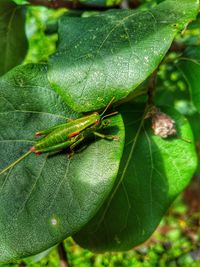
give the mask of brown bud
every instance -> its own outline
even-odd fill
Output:
[[[154,132],[154,134],[159,136],[163,138],[168,138],[166,137],[177,135],[177,132],[175,126],[175,122],[171,117],[164,113],[159,110],[158,108],[154,107],[153,107],[147,116],[152,118],[152,128]]]

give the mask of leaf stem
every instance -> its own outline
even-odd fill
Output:
[[[148,88],[148,105],[151,105],[149,106],[153,105],[154,101],[154,96],[156,87],[157,73],[158,69],[156,69],[152,74],[149,79]]]
[[[171,46],[169,50],[169,52],[172,52],[181,53],[186,49],[186,45],[180,42],[178,42],[174,41]]]
[[[58,252],[60,259],[60,267],[69,267],[68,259],[67,257],[67,253],[65,249],[64,244],[62,241],[58,246]]]
[[[128,4],[129,8],[134,9],[140,6],[141,4],[139,0],[128,0]]]

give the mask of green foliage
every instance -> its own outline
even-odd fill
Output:
[[[200,47],[198,46],[194,46],[192,47],[188,47],[188,48],[183,55],[178,65],[180,69],[183,73],[185,78],[188,83],[190,90],[190,94],[191,100],[199,112],[200,110],[200,96],[199,92],[200,76]]]
[[[1,53],[0,62],[0,75],[5,73],[13,67],[21,63],[26,55],[27,49],[27,40],[25,34],[25,12],[24,8],[17,6],[13,1],[9,0],[1,0],[0,3],[0,49]]]
[[[58,38],[57,33],[57,32],[54,33],[50,35],[46,35],[45,32],[46,28],[48,27],[48,23],[51,23],[57,20],[57,18],[61,16],[65,11],[64,9],[59,10],[55,11],[49,10],[43,7],[29,7],[27,11],[27,19],[26,21],[27,35],[29,39],[29,48],[28,53],[25,60],[25,63],[31,63],[46,62],[48,59],[49,55],[50,55],[55,52],[56,48],[56,42]]]
[[[5,74],[0,79],[0,172],[22,155],[27,152],[37,139],[33,135],[38,131],[65,122],[67,118],[75,119],[85,115],[80,112],[102,111],[114,95],[115,97],[113,108],[120,113],[109,118],[110,124],[101,132],[119,137],[119,141],[110,141],[98,138],[89,138],[83,141],[75,151],[73,157],[69,158],[69,150],[36,157],[33,153],[8,171],[0,175],[0,262],[8,262],[28,256],[41,253],[23,260],[29,267],[60,266],[56,247],[52,247],[71,235],[81,245],[93,251],[113,251],[126,250],[136,246],[149,238],[173,201],[184,189],[190,181],[197,165],[197,154],[194,148],[200,145],[199,122],[200,101],[199,90],[199,69],[200,59],[199,18],[186,29],[187,24],[197,16],[199,5],[198,0],[170,0],[160,1],[143,0],[134,2],[139,5],[137,10],[115,10],[86,12],[66,9],[52,10],[42,7],[27,6],[25,1],[4,1],[0,2],[0,49],[5,52],[0,55],[0,74]],[[183,239],[181,229],[173,229],[165,235],[173,244],[178,239],[177,245],[166,253],[162,234],[158,238],[159,243],[152,248],[144,246],[128,253],[108,253],[104,255],[95,255],[89,251],[80,249],[71,239],[66,242],[66,248],[69,252],[69,260],[72,266],[157,266],[192,265],[193,255],[183,249],[188,240]],[[153,131],[152,113],[149,112],[152,105],[158,106],[174,123],[177,134],[166,138],[156,135]],[[97,5],[112,6],[121,1],[84,1],[88,6]],[[25,13],[26,15],[26,33],[29,43],[29,49],[25,60],[27,45],[25,33]],[[24,65],[10,69],[24,61]],[[175,223],[170,217],[168,224]]]

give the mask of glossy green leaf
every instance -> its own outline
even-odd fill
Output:
[[[178,31],[184,27],[188,21],[195,18],[198,8],[198,0],[166,0],[155,8],[146,12],[130,10],[116,10],[105,12],[95,16],[84,18],[72,17],[66,16],[62,17],[59,23],[59,40],[57,53],[50,59],[48,76],[49,80],[53,87],[63,98],[70,107],[81,112],[101,108],[107,104],[114,94],[117,100],[124,98],[128,95],[151,74],[161,61],[168,50],[174,37]]]
[[[191,100],[199,112],[200,110],[200,47],[198,46],[190,46],[185,52],[182,58],[178,64],[178,66],[182,72],[189,86]]]
[[[45,250],[79,230],[97,211],[111,190],[116,177],[123,148],[124,138],[124,126],[120,115],[111,117],[111,123],[107,130],[110,134],[115,134],[120,137],[120,141],[109,141],[101,139],[91,140],[83,144],[70,160],[66,152],[56,154],[48,157],[44,154],[39,156],[32,154],[6,173],[0,175],[0,262],[6,261],[38,253]],[[35,140],[34,133],[41,129],[60,123],[65,122],[67,117],[74,118],[80,115],[71,111],[57,94],[50,88],[46,75],[46,65],[27,65],[18,67],[9,72],[0,79],[0,170],[6,167],[29,149]]]
[[[193,139],[192,132],[187,120],[181,115],[173,110],[164,108],[162,109],[175,120],[178,135],[185,139],[191,140],[192,144],[175,137],[164,139],[153,134],[151,127],[150,119],[146,119],[143,125],[143,119],[144,107],[127,104],[122,107],[121,110],[125,126],[126,138],[125,147],[115,187],[105,203],[95,217],[75,236],[75,240],[82,246],[90,249],[94,251],[121,250],[127,250],[145,241],[153,232],[156,228],[164,214],[174,199],[186,186],[189,182],[196,168],[197,162]]]
[[[0,52],[1,50],[0,59],[0,75],[5,73],[13,67],[21,63],[26,55],[27,49],[27,41],[25,33],[25,12],[24,8],[17,5],[11,0],[1,0],[0,3]]]

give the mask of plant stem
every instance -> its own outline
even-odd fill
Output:
[[[86,10],[98,10],[102,11],[111,8],[111,7],[99,4],[92,5],[84,3],[81,3],[77,0],[50,0],[52,1],[44,0],[29,0],[29,2],[31,5],[38,6],[43,6],[54,9],[63,8],[71,9]],[[112,8],[119,8],[119,5],[114,5],[116,6],[112,6]]]
[[[69,267],[68,259],[67,257],[67,253],[65,249],[64,244],[65,243],[61,242],[58,247],[58,252],[60,259],[60,267]]]
[[[153,100],[156,87],[157,72],[157,68],[152,74],[149,79],[148,88],[148,103],[149,105],[153,105],[154,101],[155,100]]]
[[[130,8],[135,9],[136,8],[141,4],[139,0],[128,0],[129,9]]]
[[[171,52],[181,53],[185,50],[186,46],[185,44],[178,42],[176,42],[174,41],[171,46],[169,50]]]

